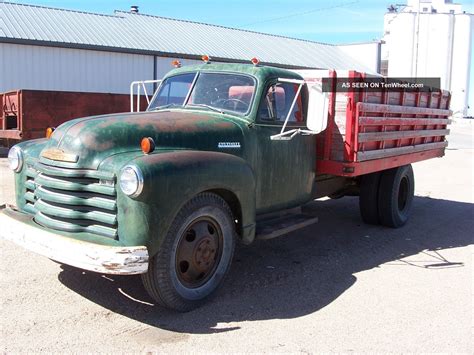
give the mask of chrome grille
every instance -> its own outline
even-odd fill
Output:
[[[36,222],[48,228],[70,232],[86,232],[117,239],[116,193],[115,189],[114,174],[95,170],[63,168],[51,166],[38,162],[27,167],[26,175],[25,210],[33,214]]]

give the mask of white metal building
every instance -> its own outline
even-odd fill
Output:
[[[171,61],[177,58],[184,64],[199,63],[202,55],[207,53],[215,62],[249,62],[255,55],[265,64],[289,68],[354,69],[373,73],[378,72],[380,59],[380,43],[376,42],[339,46],[206,24],[147,15],[134,12],[117,11],[112,15],[107,15],[4,2],[0,2],[0,92],[19,88],[30,89],[120,93],[128,93],[130,82],[136,80],[159,79],[171,69]]]
[[[385,15],[385,31],[382,61],[388,68],[387,75],[395,77],[440,77],[442,88],[452,91],[451,107],[455,117],[474,116],[474,71],[471,70],[473,58],[472,53],[472,37],[474,21],[473,15],[463,12],[460,4],[456,4],[449,0],[408,0],[408,5],[400,9],[394,9]]]

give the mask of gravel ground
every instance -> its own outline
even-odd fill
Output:
[[[396,230],[361,224],[357,198],[316,201],[309,206],[319,217],[320,223],[283,237],[238,248],[231,273],[216,298],[204,307],[186,314],[177,314],[155,306],[142,287],[139,277],[112,277],[83,271],[55,263],[26,251],[9,242],[0,240],[1,348],[3,352],[146,352],[153,351],[169,353],[290,352],[302,353],[327,352],[350,352],[473,353],[472,333],[473,239],[474,222],[473,169],[473,124],[453,124],[450,148],[445,157],[415,164],[416,196],[411,220],[404,228]],[[7,169],[6,159],[0,159],[0,203],[13,202],[12,175]]]

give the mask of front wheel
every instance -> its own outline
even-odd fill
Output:
[[[159,252],[150,259],[148,272],[142,276],[143,283],[150,296],[161,305],[168,308],[184,312],[196,308],[210,297],[222,283],[230,267],[235,246],[235,231],[231,210],[225,201],[216,194],[208,193],[202,193],[187,202],[177,215],[160,248]]]

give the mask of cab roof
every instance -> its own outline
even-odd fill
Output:
[[[247,74],[256,77],[260,81],[264,81],[269,78],[275,78],[282,77],[302,80],[303,78],[298,74],[289,70],[268,66],[248,64],[220,63],[204,63],[197,65],[189,65],[171,70],[165,77],[173,76],[178,74],[201,71],[202,72],[230,72]]]

